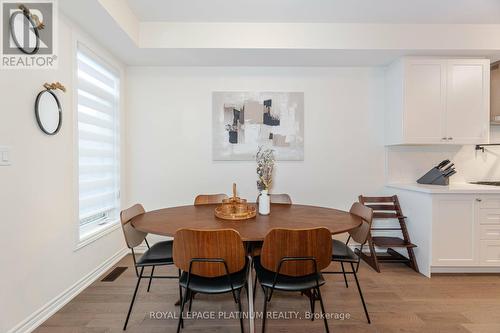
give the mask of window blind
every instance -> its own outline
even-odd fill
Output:
[[[92,223],[99,224],[118,218],[119,206],[120,181],[119,148],[119,75],[115,71],[85,46],[79,43],[77,47],[77,106],[78,130],[79,204],[79,216],[80,226],[88,225]]]

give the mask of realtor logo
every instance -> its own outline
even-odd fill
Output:
[[[56,10],[54,0],[31,1],[9,0],[2,0],[1,8],[2,28],[2,38],[1,45],[2,47],[0,67],[4,69],[51,69],[57,67],[56,42]]]

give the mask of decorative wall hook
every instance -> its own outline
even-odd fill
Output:
[[[36,28],[40,30],[44,29],[45,25],[40,20],[38,16],[34,14],[31,14],[30,10],[23,4],[20,4],[18,8],[23,11],[23,12],[26,17],[30,17],[34,22],[36,24]]]
[[[48,90],[56,90],[58,89],[64,92],[66,92],[66,88],[60,82],[48,83],[47,82],[43,84],[43,87]]]

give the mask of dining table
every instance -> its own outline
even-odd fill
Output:
[[[242,220],[226,220],[216,217],[214,213],[217,204],[207,204],[203,205],[189,205],[166,208],[150,211],[135,217],[131,221],[132,226],[140,231],[152,234],[174,237],[177,230],[184,228],[189,228],[202,230],[233,229],[237,231],[244,242],[263,241],[266,235],[271,229],[280,228],[300,229],[322,227],[329,229],[332,235],[344,233],[359,227],[362,223],[361,218],[345,211],[331,208],[297,204],[271,204],[271,213],[267,215],[257,214],[254,218]],[[252,297],[248,297],[249,322],[250,332],[254,333],[254,313]],[[249,295],[252,295],[252,283],[249,283]],[[252,281],[252,270],[249,270],[249,281]],[[248,260],[252,260],[250,254]],[[257,205],[251,203],[249,205]]]

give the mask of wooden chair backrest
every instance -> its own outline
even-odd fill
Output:
[[[331,233],[325,226],[320,228],[304,229],[272,229],[265,237],[261,253],[261,263],[263,267],[272,272],[277,272],[280,261],[286,257],[312,257],[316,259],[318,272],[330,265],[332,254],[332,242]],[[281,274],[291,276],[303,276],[311,274],[315,272],[314,262],[310,261],[290,261],[283,263],[279,272]]]
[[[369,197],[360,195],[358,198],[360,203],[370,208],[372,208],[373,212],[373,219],[397,219],[403,216],[397,195],[391,196]]]
[[[289,194],[283,193],[285,194],[269,194],[270,198],[270,202],[273,204],[281,204],[290,205],[292,204],[292,200]],[[259,197],[259,195],[256,200],[257,204],[258,203]]]
[[[224,259],[227,265],[230,274],[240,271],[244,268],[246,259],[245,254],[245,249],[241,238],[238,232],[232,229],[210,230],[180,229],[175,234],[173,246],[173,259],[176,266],[184,271],[189,272],[191,259],[195,258],[212,259]],[[226,275],[226,270],[223,263],[194,262],[192,265],[191,273],[199,276],[208,277],[216,277]]]
[[[135,205],[127,209],[121,211],[120,216],[121,223],[126,243],[129,248],[133,248],[139,245],[143,242],[147,235],[147,233],[139,231],[132,226],[130,222],[133,218],[146,212],[141,204],[135,204]]]
[[[356,202],[351,206],[350,213],[359,217],[362,219],[362,224],[358,228],[348,231],[352,239],[360,244],[365,244],[368,239],[370,232],[373,216],[373,210],[370,208],[358,202]]]
[[[229,197],[225,194],[201,194],[197,196],[196,197],[194,201],[194,205],[200,205],[213,204],[222,203],[222,199],[226,199]]]

